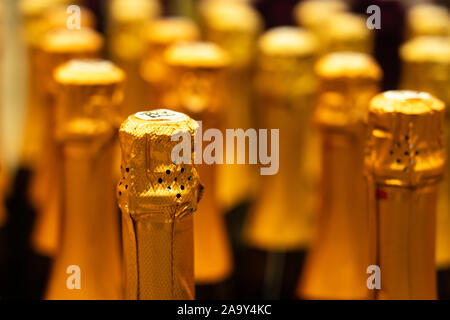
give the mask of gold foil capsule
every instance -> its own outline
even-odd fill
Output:
[[[159,16],[161,10],[159,1],[155,0],[114,0],[109,3],[107,35],[108,34],[109,53],[112,60],[126,72],[127,78],[125,89],[124,107],[122,115],[124,119],[129,115],[137,112],[136,108],[147,103],[145,93],[145,84],[140,73],[140,66],[146,47],[146,37],[145,32],[147,24]]]
[[[58,243],[59,218],[61,202],[61,165],[62,161],[60,151],[56,143],[54,135],[55,125],[55,112],[54,99],[58,95],[53,77],[53,72],[57,66],[71,59],[78,58],[94,58],[99,56],[103,43],[102,36],[90,28],[83,28],[79,30],[57,29],[48,32],[41,43],[39,61],[41,80],[42,101],[41,108],[43,125],[45,129],[43,140],[43,150],[38,162],[36,172],[31,182],[30,191],[32,203],[39,212],[32,236],[32,244],[38,252],[47,255],[52,255],[56,250]]]
[[[252,115],[252,78],[257,48],[257,40],[263,28],[262,18],[257,11],[244,1],[208,0],[201,2],[200,8],[201,21],[206,39],[219,45],[231,55],[231,63],[227,82],[229,89],[228,107],[224,110],[225,124],[226,128],[242,128],[246,130],[255,126]],[[217,198],[220,202],[221,207],[228,211],[235,208],[254,197],[255,184],[256,180],[252,168],[245,165],[225,165],[218,166],[218,181],[220,185],[216,189],[218,193]],[[237,155],[237,150],[227,150],[226,153],[233,152]]]
[[[61,147],[63,164],[62,204],[60,244],[53,264],[46,295],[46,299],[122,299],[122,281],[119,224],[117,218],[117,211],[114,187],[112,162],[117,130],[119,125],[118,109],[123,97],[124,72],[106,60],[72,60],[57,68],[54,75],[58,92],[55,103],[56,108],[55,117],[56,140]],[[81,289],[74,289],[66,285],[68,275],[66,271],[69,266],[76,266],[80,272]]]
[[[167,67],[164,63],[164,51],[172,44],[178,41],[190,41],[200,39],[200,33],[198,28],[190,19],[170,17],[158,19],[148,24],[145,41],[146,47],[143,60],[141,66],[141,75],[146,82],[150,93],[147,100],[153,105],[163,105],[161,100],[162,96],[165,91],[164,85],[167,74]]]
[[[450,36],[450,13],[446,7],[437,5],[430,3],[423,3],[415,5],[409,9],[407,16],[407,36],[411,39],[418,36]]]
[[[203,131],[210,129],[223,129],[222,118],[228,95],[226,84],[226,69],[229,65],[230,61],[229,55],[215,44],[206,42],[180,42],[169,47],[165,53],[164,60],[170,71],[167,84],[167,91],[164,97],[164,104],[187,114],[193,118],[202,122],[197,138],[201,140],[203,136]],[[212,284],[221,282],[229,276],[232,270],[232,260],[230,246],[225,227],[224,217],[220,210],[215,188],[217,176],[216,164],[201,163],[198,167],[205,190],[202,202],[199,204],[198,211],[194,218],[195,272],[195,279],[197,284]]]
[[[337,13],[347,12],[350,8],[348,6],[344,1],[338,0],[306,0],[298,3],[294,9],[294,19],[298,25],[307,29],[319,36],[324,33],[319,32],[325,27],[326,21],[333,15]]]
[[[173,135],[180,133],[190,136],[193,147],[194,133],[198,128],[198,124],[186,115],[169,110],[160,109],[146,112],[140,112],[129,117],[120,127],[119,138],[122,151],[122,177],[117,188],[117,194],[119,205],[122,211],[122,230],[125,265],[125,298],[130,299],[194,299],[194,291],[193,212],[197,209],[197,203],[200,197],[201,186],[196,168],[193,164],[194,152],[189,155],[190,163],[177,164],[172,160],[171,151],[180,142],[171,140]]]
[[[372,54],[373,50],[373,32],[366,27],[366,17],[350,13],[338,13],[332,15],[324,22],[324,26],[318,31],[322,44],[322,53],[327,53],[339,51],[352,51]]]
[[[369,185],[369,219],[372,230],[374,245],[370,264],[379,266],[382,280],[381,289],[374,290],[375,298],[382,299],[436,299],[435,237],[436,219],[436,209],[439,183],[443,176],[445,164],[445,154],[443,136],[445,104],[428,93],[412,91],[389,91],[372,98],[369,111],[369,131],[370,135],[365,163]]]
[[[370,99],[379,91],[382,72],[375,60],[366,54],[351,52],[339,52],[323,56],[316,65],[315,70],[319,80],[319,93],[315,116],[315,121],[321,133],[321,182],[318,224],[316,237],[305,264],[298,292],[300,297],[311,299],[365,299],[370,297],[366,284],[367,275],[365,270],[369,264],[370,239],[368,235],[369,229],[367,215],[367,191],[364,175],[364,151],[366,140],[368,111]]]
[[[311,117],[315,100],[316,82],[313,69],[318,47],[315,37],[309,32],[296,27],[279,27],[270,30],[260,38],[258,67],[256,75],[256,101],[258,109],[258,128],[279,129],[279,171],[274,175],[261,176],[259,180],[258,197],[244,227],[244,238],[248,245],[267,251],[288,251],[305,249],[309,245],[313,229],[314,193],[317,156],[315,148],[315,138],[311,124]]]

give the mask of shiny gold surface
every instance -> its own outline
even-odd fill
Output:
[[[217,44],[226,50],[231,55],[231,63],[227,82],[229,93],[229,102],[224,114],[226,128],[241,128],[245,130],[255,126],[252,116],[253,111],[251,85],[257,47],[257,40],[263,28],[263,23],[261,15],[245,1],[207,0],[202,2],[199,9],[205,38]],[[217,198],[220,202],[221,207],[227,211],[234,208],[244,201],[248,201],[250,197],[254,197],[256,174],[251,166],[243,165],[225,165],[218,166],[217,174],[218,174]],[[237,150],[227,150],[226,152],[232,152]]]
[[[122,299],[122,281],[119,224],[118,224],[112,165],[114,143],[118,126],[118,109],[123,97],[123,89],[124,73],[109,62],[100,60],[72,60],[57,68],[54,75],[58,92],[55,103],[56,109],[55,119],[56,139],[62,150],[63,168],[63,185],[60,245],[53,264],[46,295],[46,299]],[[69,265],[76,265],[80,267],[83,282],[80,290],[69,290],[66,285],[67,274],[66,270]]]
[[[201,187],[196,167],[191,164],[174,164],[171,158],[171,151],[179,142],[170,140],[176,132],[186,132],[190,137],[193,144],[194,131],[198,129],[197,123],[186,115],[168,110],[155,110],[146,112],[141,112],[131,116],[122,124],[119,133],[119,138],[122,151],[122,178],[117,188],[117,195],[122,214],[122,231],[125,266],[125,299],[194,299],[194,292],[193,213],[197,208]],[[191,163],[193,163],[194,153],[191,153]]]
[[[190,41],[200,39],[200,32],[197,26],[191,20],[184,18],[178,18],[170,17],[158,19],[149,24],[146,30],[146,47],[144,57],[141,66],[141,74],[143,78],[147,83],[147,87],[149,92],[147,99],[152,105],[163,105],[161,100],[163,93],[167,90],[164,87],[165,80],[168,75],[167,67],[164,63],[164,51],[172,44],[178,41]]]
[[[230,62],[229,55],[215,44],[206,42],[184,42],[170,46],[164,54],[165,62],[171,71],[167,86],[168,90],[164,98],[164,104],[187,114],[193,118],[202,121],[202,131],[212,128],[223,129],[224,123],[222,119],[224,110],[227,105],[226,70]],[[195,279],[198,284],[211,284],[220,282],[229,276],[233,267],[230,245],[226,233],[224,216],[220,211],[219,204],[216,197],[217,166],[213,164],[200,164],[198,168],[205,190],[203,198],[199,204],[198,211],[194,217]]]
[[[427,93],[411,91],[388,91],[373,98],[369,110],[369,128],[370,136],[365,163],[369,184],[370,213],[369,218],[373,226],[372,234],[376,245],[372,253],[371,263],[380,266],[382,283],[381,289],[376,291],[375,297],[379,299],[436,299],[435,245],[436,211],[438,185],[444,174],[445,156],[443,133],[445,110],[444,103]]]
[[[403,45],[400,52],[403,65],[401,86],[405,89],[409,89],[425,91],[430,93],[442,100],[448,105],[450,104],[450,37],[426,36],[414,38]],[[439,268],[450,267],[450,235],[449,228],[450,224],[449,185],[450,168],[447,163],[445,179],[440,188],[440,192],[438,205],[437,226],[436,260]],[[450,143],[449,114],[447,111],[446,143],[447,149],[447,158],[450,158],[449,147]]]
[[[98,57],[103,44],[103,37],[92,29],[83,28],[79,30],[56,29],[47,33],[42,42],[39,54],[39,62],[41,82],[40,87],[41,96],[40,101],[42,101],[40,105],[42,116],[37,120],[41,121],[45,129],[42,140],[42,154],[38,161],[35,174],[32,179],[30,193],[33,204],[38,211],[38,215],[32,236],[32,244],[38,252],[47,255],[53,255],[56,250],[58,242],[59,219],[61,204],[61,177],[62,173],[61,162],[61,151],[58,147],[55,140],[55,110],[54,101],[58,94],[53,77],[53,72],[57,66],[71,59],[78,58],[91,58]]]
[[[108,27],[107,31],[109,44],[109,52],[112,60],[126,72],[127,78],[125,89],[124,106],[122,114],[124,119],[128,116],[138,111],[139,106],[147,104],[145,92],[145,84],[140,73],[140,66],[146,47],[146,37],[145,32],[147,24],[160,15],[161,8],[158,0],[114,0],[110,2],[108,14]]]
[[[279,144],[279,170],[277,174],[269,176],[260,176],[257,201],[249,216],[244,229],[244,238],[249,245],[265,250],[297,250],[309,245],[313,230],[314,195],[317,170],[317,146],[316,135],[311,125],[311,117],[315,100],[316,84],[313,68],[317,51],[317,43],[313,35],[308,32],[295,27],[280,27],[270,30],[262,36],[259,42],[259,51],[258,68],[255,81],[257,93],[256,101],[258,110],[258,128],[280,129]]]
[[[350,52],[340,52],[323,56],[316,65],[316,73],[319,79],[319,95],[315,115],[315,120],[320,130],[322,155],[321,160],[321,181],[318,225],[316,237],[304,267],[298,292],[300,297],[312,299],[368,299],[369,293],[366,284],[367,275],[365,271],[369,263],[369,228],[367,216],[367,190],[364,178],[364,149],[366,137],[368,109],[370,100],[379,90],[382,72],[376,61],[366,54]]]
[[[437,5],[430,3],[424,3],[413,6],[408,12],[407,17],[407,37],[412,38],[419,36],[450,36],[450,13],[446,7]]]

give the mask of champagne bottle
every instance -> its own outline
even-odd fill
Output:
[[[314,161],[316,154],[315,136],[311,136],[311,117],[315,100],[316,81],[313,69],[318,46],[315,37],[309,32],[296,27],[277,27],[266,32],[259,41],[259,57],[256,78],[256,100],[258,111],[258,128],[279,129],[279,170],[276,174],[260,176],[257,200],[249,214],[243,230],[244,240],[247,245],[255,253],[255,259],[247,259],[250,270],[260,269],[262,274],[254,272],[248,274],[249,289],[255,283],[265,283],[262,288],[252,289],[253,293],[248,293],[253,297],[277,298],[282,297],[294,298],[295,282],[300,268],[303,255],[310,243],[313,230],[313,221],[316,167]],[[266,264],[263,269],[260,264]],[[288,271],[291,267],[294,272]]]
[[[201,141],[204,132],[209,129],[223,129],[222,119],[228,95],[226,84],[226,69],[229,65],[229,57],[224,50],[212,43],[195,41],[174,44],[168,48],[164,55],[164,62],[168,67],[167,90],[164,96],[164,105],[180,111],[201,122],[201,129],[196,137]],[[224,216],[220,209],[216,193],[217,166],[213,163],[207,163],[205,159],[197,166],[205,189],[202,201],[198,207],[198,211],[194,217],[195,279],[198,290],[198,298],[226,298],[227,290],[225,282],[231,274],[233,267],[230,245],[226,229]],[[204,154],[202,150],[198,150],[200,157]]]
[[[201,187],[196,167],[193,165],[194,153],[189,156],[190,163],[175,164],[171,156],[172,149],[179,143],[170,138],[175,134],[180,132],[188,135],[193,143],[194,131],[198,129],[197,123],[184,114],[168,110],[161,109],[134,114],[122,123],[119,133],[119,137],[122,153],[122,177],[117,188],[117,195],[122,214],[122,234],[124,254],[125,278],[125,299],[193,299],[195,294],[194,280],[193,215],[200,197]]]
[[[124,72],[108,61],[98,60],[72,60],[57,68],[54,75],[58,94],[55,99],[55,138],[62,151],[63,166],[62,203],[60,243],[52,268],[46,296],[47,299],[86,299],[91,300],[118,299],[122,298],[122,283],[119,220],[117,214],[112,163],[116,134],[120,122],[118,106],[122,103]],[[72,265],[79,269],[80,279],[70,282],[68,270]],[[79,280],[81,288],[71,287],[76,285]]]
[[[55,29],[48,32],[41,43],[39,59],[41,82],[41,90],[43,94],[42,111],[43,115],[42,119],[45,128],[43,146],[43,153],[39,161],[37,170],[31,182],[30,190],[31,198],[38,213],[32,236],[32,242],[36,251],[45,256],[53,256],[58,246],[61,205],[61,165],[62,161],[60,151],[55,141],[54,132],[55,128],[54,109],[55,86],[53,76],[53,72],[58,65],[74,58],[91,58],[98,57],[103,44],[103,37],[94,30],[87,28],[82,28],[78,30]]]
[[[370,240],[368,234],[369,230],[367,210],[367,191],[364,175],[364,150],[366,141],[369,100],[379,91],[382,72],[376,61],[366,54],[350,52],[338,52],[323,56],[316,65],[316,73],[319,79],[319,95],[315,115],[315,122],[318,126],[321,134],[321,172],[320,205],[316,238],[306,261],[298,292],[300,297],[316,299],[361,299],[370,298],[366,283],[366,269],[369,263]]]
[[[436,223],[436,211],[439,183],[443,176],[445,165],[445,153],[443,139],[443,132],[445,112],[445,104],[428,93],[412,91],[387,91],[372,98],[369,110],[369,131],[370,135],[365,163],[369,185],[369,217],[373,228],[371,233],[375,242],[375,249],[372,253],[371,264],[380,267],[381,288],[373,290],[376,299],[436,299],[435,235]]]

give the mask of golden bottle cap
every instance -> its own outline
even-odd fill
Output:
[[[166,46],[178,41],[186,41],[195,40],[200,37],[200,32],[198,28],[193,21],[186,18],[174,17],[168,17],[164,18],[158,19],[149,23],[146,33],[147,41],[152,44],[166,45]]]
[[[113,136],[114,131],[120,124],[119,110],[117,110],[123,98],[123,93],[122,88],[125,75],[123,71],[108,61],[102,60],[72,60],[56,68],[54,73],[54,77],[57,84],[59,102],[57,103],[56,116],[56,136],[61,140],[75,140],[90,139],[105,135],[109,136]]]
[[[305,0],[307,1],[302,1],[295,7],[294,12],[294,16],[297,23],[299,25],[309,29],[314,30],[318,28],[323,28],[324,22],[328,20],[331,15],[340,12],[344,12],[349,9],[348,5],[344,2],[339,0]]]
[[[159,15],[161,11],[161,6],[157,0],[111,0],[109,11],[112,18],[117,22],[125,23],[140,20],[144,20],[151,19]]]
[[[413,6],[408,12],[407,18],[408,32],[408,37],[413,38],[419,36],[429,35],[442,36],[450,35],[450,15],[448,10],[446,7],[433,4],[428,4],[424,3]]]
[[[122,210],[128,209],[132,216],[151,213],[162,213],[169,219],[176,218],[196,210],[201,193],[201,187],[196,167],[193,164],[195,153],[191,152],[191,164],[175,164],[171,157],[172,149],[181,142],[170,140],[175,133],[187,133],[191,138],[191,145],[193,146],[194,133],[198,126],[197,122],[181,113],[163,109],[136,113],[122,123],[119,133],[119,138],[122,151],[122,177],[117,188],[119,205]]]
[[[258,89],[263,95],[269,95],[283,99],[287,98],[289,99],[298,95],[302,95],[314,92],[316,88],[313,67],[316,57],[318,47],[318,43],[314,35],[310,32],[297,27],[277,27],[268,31],[262,35],[259,42],[258,74],[256,80],[256,85]]]
[[[445,112],[445,103],[425,92],[407,91],[388,91],[374,97],[370,103],[369,114],[369,133],[370,137],[365,163],[369,174],[373,176],[376,182],[382,184],[396,186],[414,187],[429,183],[434,183],[443,176],[445,160],[444,139],[443,135]]]
[[[164,62],[169,67],[170,75],[167,80],[168,84],[167,90],[164,97],[165,104],[181,111],[186,112],[191,115],[200,113],[204,111],[211,112],[215,112],[221,110],[224,101],[225,83],[224,72],[229,65],[230,59],[227,53],[218,46],[212,43],[191,41],[192,42],[179,42],[169,47],[164,54]]]
[[[255,9],[245,2],[238,2],[219,0],[208,0],[201,3],[199,10],[200,10],[201,18],[205,28],[205,36],[207,40],[218,44],[223,48],[231,55],[233,62],[233,67],[239,68],[248,66],[252,63],[256,49],[257,38],[263,27],[263,21],[261,16]]]
[[[417,37],[403,44],[400,50],[401,58],[405,61],[409,62],[424,63],[440,63],[450,65],[450,37],[428,36],[420,36],[422,37]]]
[[[324,40],[323,47],[324,52],[344,51],[351,51],[362,52],[370,54],[372,52],[373,42],[373,35],[366,25],[366,17],[350,13],[337,13],[329,17],[320,31],[320,38]]]
[[[64,54],[68,53],[87,52],[99,52],[104,43],[103,38],[99,33],[92,29],[88,28],[82,28],[78,30],[71,30],[64,28],[60,28],[49,31],[45,36],[41,44],[41,48],[44,52]]]
[[[319,79],[319,99],[315,115],[316,121],[322,126],[330,128],[344,128],[349,129],[351,125],[367,123],[368,107],[368,103],[373,96],[378,93],[382,76],[382,70],[374,59],[370,56],[363,53],[349,52],[336,52],[324,56],[315,64],[315,72]]]

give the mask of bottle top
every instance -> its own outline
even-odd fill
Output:
[[[348,5],[344,2],[339,0],[305,0],[307,1],[302,1],[295,7],[294,12],[294,16],[296,21],[298,25],[305,27],[309,29],[313,29],[323,27],[324,22],[328,20],[331,15],[340,12],[344,12],[349,9]]]
[[[98,52],[103,45],[104,39],[99,33],[92,29],[86,28],[71,30],[64,28],[50,30],[45,36],[41,44],[41,49],[45,52],[58,53],[63,54],[67,53],[88,52]]]
[[[90,141],[94,139],[101,145],[105,140],[114,136],[114,131],[120,124],[118,109],[123,99],[123,83],[125,76],[124,72],[109,61],[101,60],[72,60],[56,68],[54,75],[56,86],[56,138],[61,141]]]
[[[161,8],[158,1],[154,0],[112,0],[110,4],[110,14],[112,18],[115,22],[130,22],[140,20],[150,19],[154,18],[160,14]]]
[[[424,3],[413,6],[408,12],[407,19],[409,36],[413,38],[418,36],[431,35],[441,36],[450,35],[450,15],[448,10],[446,7],[433,4]]]
[[[445,111],[445,103],[425,92],[407,91],[388,91],[375,96],[371,101],[369,111],[369,139],[368,152],[366,158],[366,167],[376,180],[383,184],[413,187],[428,183],[433,183],[441,178],[444,170],[445,156],[443,134]]]
[[[338,52],[325,55],[316,63],[315,72],[319,79],[319,93],[317,106],[315,114],[315,119],[319,125],[327,129],[336,128],[342,129],[347,131],[353,130],[355,125],[359,128],[364,128],[367,123],[368,110],[370,99],[379,92],[382,70],[374,59],[370,56],[363,53],[349,52]],[[358,130],[356,134],[360,134],[360,130]]]
[[[118,195],[119,205],[123,210],[127,208],[132,215],[139,214],[162,213],[166,219],[172,219],[180,215],[195,211],[201,194],[201,187],[196,167],[193,164],[194,157],[193,146],[194,134],[198,127],[198,123],[184,114],[164,109],[136,113],[123,122],[119,131],[119,138],[122,151],[122,172],[123,176],[118,185]],[[188,145],[179,155],[185,160],[174,161],[172,155],[181,140]],[[172,138],[177,134],[182,135],[180,139]]]
[[[296,56],[310,56],[316,53],[317,47],[317,40],[309,31],[296,27],[283,26],[274,28],[271,29],[261,36],[259,43],[259,48],[262,54],[269,56],[285,57]]]
[[[196,40],[200,38],[200,32],[198,28],[194,22],[189,19],[185,18],[175,17],[168,17],[164,18],[157,19],[149,23],[148,27],[146,31],[146,36],[148,43],[154,44],[165,45],[166,46],[178,41],[187,41]]]
[[[167,49],[164,55],[165,60],[168,65],[192,68],[223,68],[229,65],[230,59],[227,53],[218,46],[210,42],[190,41],[191,42],[186,41],[184,42],[179,42],[174,44]]]
[[[450,37],[430,36],[421,36],[413,39],[409,41],[402,45],[400,52],[401,57],[404,61],[421,63],[426,62],[439,63],[443,63],[450,64]]]

